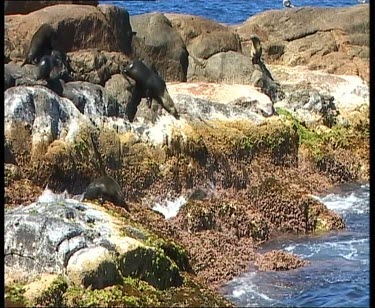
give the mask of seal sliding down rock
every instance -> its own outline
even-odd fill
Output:
[[[25,60],[21,66],[23,66],[26,64],[38,63],[44,55],[50,55],[53,49],[56,40],[57,34],[55,30],[51,25],[47,24],[43,24],[35,33],[32,38],[27,52]]]
[[[54,49],[50,55],[44,55],[41,59],[37,66],[37,80],[44,79],[46,80],[50,78],[60,78],[66,81],[71,81],[70,73],[74,71],[70,66],[66,55]],[[54,72],[53,76],[50,76],[51,72]]]
[[[52,55],[47,55],[43,56],[37,66],[37,74],[36,79],[39,80],[43,79],[47,81],[50,77],[50,73],[56,68],[61,68],[61,62],[55,55],[51,54]]]
[[[177,110],[174,105],[173,101],[170,96],[167,90],[165,81],[160,77],[160,75],[148,68],[143,62],[138,60],[134,60],[129,62],[125,67],[123,71],[125,74],[136,81],[136,87],[139,87],[141,90],[141,97],[145,97],[149,100],[153,99],[163,107],[166,111],[172,115],[177,119],[179,119],[179,115]],[[126,112],[130,121],[133,119],[139,102],[134,102],[128,107]]]
[[[109,176],[104,176],[97,179],[90,183],[83,194],[82,200],[87,200],[100,199],[110,201],[116,205],[124,207],[129,213],[130,211],[129,205],[124,201],[124,199],[121,188],[117,182],[113,178]]]

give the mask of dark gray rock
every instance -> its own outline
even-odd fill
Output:
[[[188,65],[188,53],[185,44],[177,31],[172,27],[171,23],[163,14],[157,13],[152,13],[133,16],[130,17],[130,22],[133,30],[137,32],[134,38],[134,44],[133,57],[142,60],[149,60],[145,63],[154,67],[166,81],[186,81]]]
[[[126,117],[126,107],[129,102],[135,99],[134,94],[135,81],[130,78],[126,78],[121,74],[115,74],[106,82],[105,87],[109,100],[116,102],[116,110],[117,116],[122,117]]]

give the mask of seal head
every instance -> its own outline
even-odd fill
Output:
[[[129,206],[125,201],[122,193],[121,188],[117,182],[113,178],[109,176],[103,176],[91,182],[85,191],[83,195],[83,200],[91,200],[98,199],[103,201],[106,200],[111,202],[118,206],[124,207],[127,211],[131,212]]]

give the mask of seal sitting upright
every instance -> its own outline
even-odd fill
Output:
[[[109,176],[104,176],[97,179],[90,183],[83,194],[82,200],[87,200],[100,199],[109,201],[115,204],[115,205],[124,207],[129,213],[130,211],[129,205],[125,201],[122,193],[121,188],[117,182],[113,178]]]
[[[254,64],[258,64],[261,62],[262,50],[262,45],[260,40],[258,36],[254,35],[252,35],[251,37],[250,35],[250,39],[252,43],[252,44],[250,52],[250,56],[252,59],[252,63]]]
[[[136,81],[136,86],[141,88],[142,93],[141,97],[146,97],[148,100],[153,99],[157,101],[166,111],[172,115],[177,119],[179,119],[179,115],[177,110],[174,105],[173,101],[170,96],[167,90],[165,81],[160,77],[160,75],[148,68],[143,62],[138,60],[134,60],[129,62],[125,67],[123,71],[125,74]],[[132,115],[128,116],[129,120],[132,121],[131,117],[135,118],[134,117],[136,110],[136,106],[129,106],[129,111],[132,110]]]
[[[57,34],[55,30],[51,25],[47,24],[43,24],[35,33],[32,38],[27,52],[25,60],[21,66],[23,66],[26,64],[38,63],[44,55],[50,55],[53,49],[53,45],[55,44]]]

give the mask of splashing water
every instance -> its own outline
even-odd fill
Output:
[[[65,190],[63,193],[59,194],[55,194],[52,190],[48,188],[48,184],[40,196],[38,197],[37,202],[47,203],[51,202],[55,202],[62,201],[69,198],[69,195],[67,191]]]
[[[165,219],[169,219],[175,217],[177,214],[180,208],[185,204],[186,204],[187,200],[184,196],[181,196],[176,199],[172,201],[168,199],[161,203],[156,203],[153,207],[152,209],[164,215]]]
[[[260,272],[253,269],[241,276],[230,281],[223,289],[223,293],[237,305],[244,307],[297,307],[364,307],[369,306],[369,193],[369,184],[364,185],[349,185],[341,187],[339,191],[320,197],[315,197],[325,204],[328,208],[337,212],[346,220],[347,229],[343,231],[336,231],[325,234],[306,236],[291,236],[288,240],[282,239],[269,242],[260,249],[261,253],[274,249],[281,249],[295,254],[310,261],[310,265],[298,269],[282,272]]]

